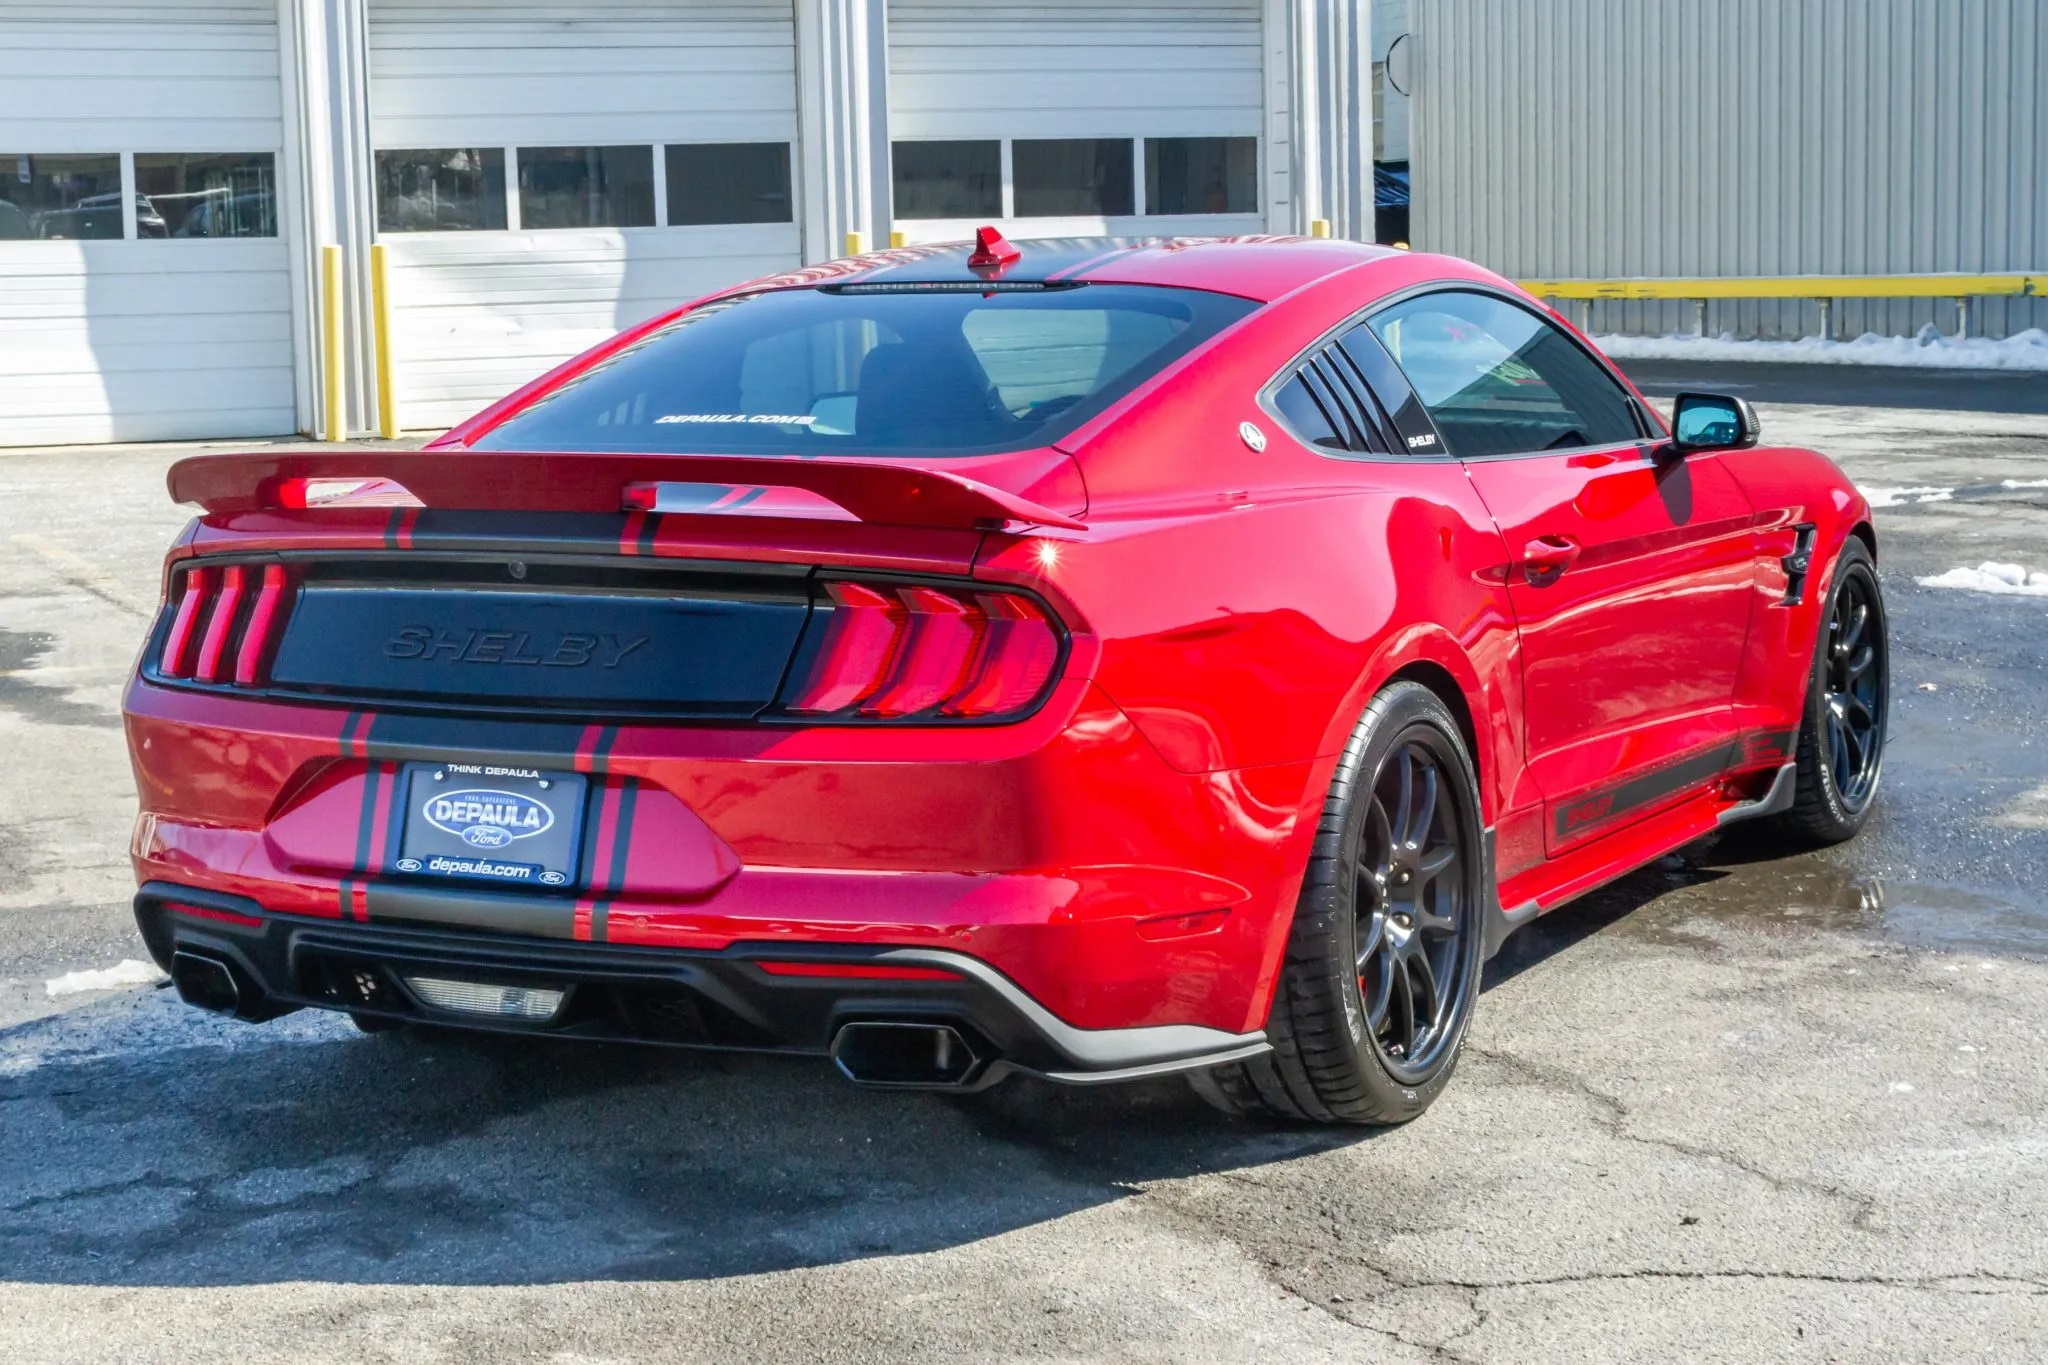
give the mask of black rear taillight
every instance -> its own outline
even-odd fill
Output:
[[[818,604],[808,633],[812,638],[785,693],[784,710],[795,715],[849,719],[993,720],[1023,714],[1039,701],[1051,680],[1062,648],[1059,630],[1045,609],[1030,597],[1001,591],[835,581],[823,584],[826,600]]]
[[[224,566],[196,566],[176,573],[171,587],[172,616],[158,660],[157,673],[166,678],[248,687],[261,686],[284,621],[289,583],[283,565],[232,564]]]

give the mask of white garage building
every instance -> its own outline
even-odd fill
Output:
[[[0,445],[278,435],[323,427],[321,247],[341,249],[343,423],[356,434],[378,427],[369,247],[387,247],[396,418],[407,428],[443,427],[618,328],[736,279],[841,255],[849,231],[874,244],[954,238],[987,221],[1018,237],[1307,231],[1320,218],[1338,235],[1371,238],[1370,45],[1362,0],[572,0],[0,0]]]

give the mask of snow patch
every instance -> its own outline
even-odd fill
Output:
[[[153,985],[164,979],[163,973],[152,963],[127,958],[112,968],[73,972],[45,981],[46,994],[51,997],[90,992],[112,990],[132,986]]]
[[[1730,332],[1711,338],[1677,334],[1658,337],[1607,335],[1594,337],[1596,344],[1614,359],[1773,361],[1848,365],[2048,371],[2048,332],[2035,327],[2003,339],[1946,337],[1926,328],[1916,337],[1881,336],[1870,332],[1848,342],[1809,336],[1795,340],[1737,340]]]
[[[2028,480],[2020,480],[2009,479],[2001,481],[2001,487],[2011,490],[2033,488],[2048,488],[2048,479]]]
[[[1948,501],[1952,499],[1954,489],[1934,487],[1903,487],[1897,488],[1873,487],[1862,490],[1873,509],[1897,506]]]
[[[1955,568],[1938,575],[1915,579],[1921,586],[1953,588],[1992,593],[2041,596],[2048,597],[2048,572],[2030,572],[2020,565],[1985,562],[1974,568]]]

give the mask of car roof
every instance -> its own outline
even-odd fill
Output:
[[[895,285],[1048,282],[1113,283],[1197,288],[1268,302],[1325,277],[1371,261],[1410,256],[1399,249],[1328,238],[1270,235],[1205,238],[1064,238],[1012,240],[1019,256],[1004,266],[971,267],[975,242],[955,242],[882,250],[759,279],[724,293],[735,294],[774,288],[883,284]]]

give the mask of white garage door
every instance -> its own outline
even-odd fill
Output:
[[[277,162],[283,144],[275,0],[152,1],[67,0],[54,4],[0,3],[0,445],[282,434],[295,426],[290,289],[285,244],[277,234]]]
[[[390,248],[398,414],[407,428],[444,426],[465,417],[558,362],[630,324],[725,284],[799,264],[796,74],[791,0],[602,0],[531,3],[370,0],[371,103],[379,239]]]
[[[1079,233],[1202,233],[1260,231],[1266,219],[1265,83],[1261,0],[1036,0],[1030,3],[962,4],[947,0],[891,0],[888,7],[893,209],[896,225],[917,241],[957,235],[977,223],[999,218],[1013,234],[1042,237]]]

